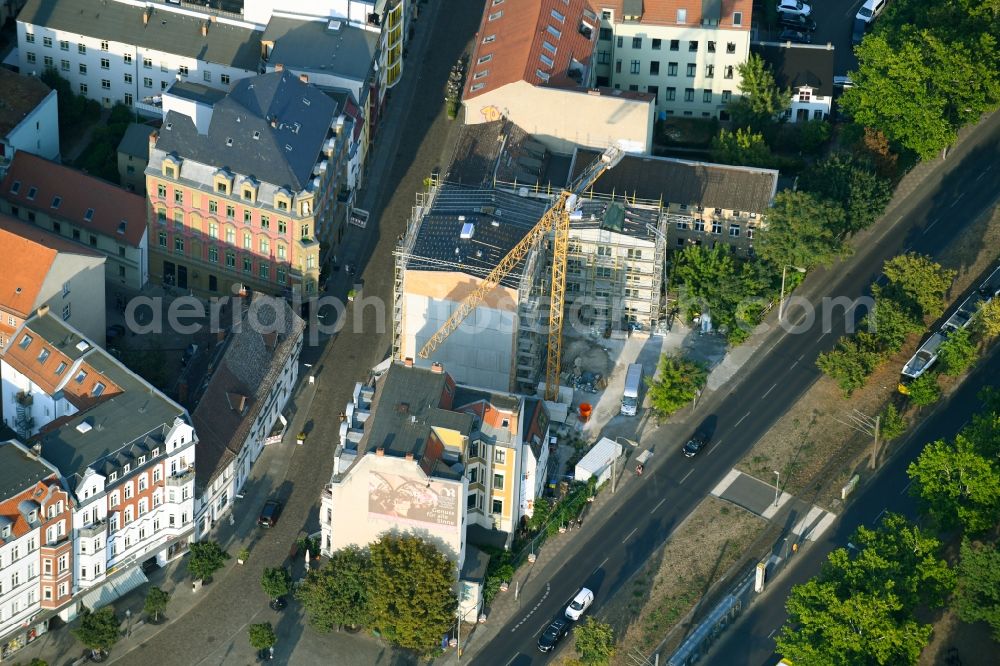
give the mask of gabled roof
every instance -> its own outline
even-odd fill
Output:
[[[241,321],[240,327],[231,331],[224,342],[224,350],[192,415],[192,421],[199,435],[199,442],[195,465],[197,486],[204,489],[240,453],[261,410],[269,406],[267,400],[289,358],[295,351],[305,324],[285,300],[255,293]]]
[[[303,20],[272,16],[261,38],[264,43],[274,43],[267,63],[293,69],[340,77],[358,82],[364,82],[372,70],[380,36],[379,32],[366,30],[337,19]]]
[[[336,103],[319,89],[302,81],[295,75],[286,70],[238,80],[228,95],[215,105],[207,133],[202,136],[188,116],[172,111],[167,114],[155,149],[203,164],[228,169],[238,174],[247,175],[279,187],[287,187],[294,193],[304,190],[311,181],[313,168],[319,159],[338,112]]]
[[[599,30],[599,21],[588,0],[519,0],[499,3],[486,2],[474,50],[466,75],[464,99],[470,99],[520,80],[536,85],[543,84],[577,86],[584,77],[576,79],[569,76],[569,70],[574,61],[585,70],[589,69]]]
[[[146,230],[146,203],[143,197],[83,172],[23,151],[18,151],[12,161],[5,178],[0,185],[0,195],[13,205],[42,212],[109,237],[132,247],[139,245]]]
[[[825,45],[792,45],[784,43],[757,43],[751,45],[751,52],[758,54],[771,68],[778,86],[782,88],[792,88],[793,95],[799,87],[806,86],[815,89],[818,96],[830,97],[833,93],[834,61],[834,49]]]
[[[25,117],[43,101],[52,90],[37,77],[21,75],[0,67],[0,138],[7,136],[9,132],[19,125]]]
[[[144,6],[104,0],[28,0],[17,18],[18,22],[121,43],[141,46],[146,49],[188,57],[202,61],[256,72],[260,62],[260,33],[252,28],[220,23],[206,15],[196,16],[173,11],[162,5],[150,4],[151,12],[148,21],[144,21],[145,10]],[[207,25],[207,33],[203,36],[202,31]]]
[[[669,158],[627,154],[615,168],[606,171],[591,188],[594,193],[623,195],[668,203],[721,208],[761,214],[768,209],[776,191],[779,172],[773,169],[715,164]],[[600,157],[600,152],[587,149],[577,149],[570,172],[570,181],[576,178],[587,166]]]
[[[623,23],[625,16],[639,16],[638,24],[643,25],[672,26],[689,26],[696,30],[700,28],[704,22],[716,22],[705,24],[713,29],[750,30],[753,0],[601,0],[600,7],[613,10],[615,23]],[[682,24],[678,22],[677,9],[687,10]],[[734,25],[733,15],[737,12],[742,13],[740,25]]]

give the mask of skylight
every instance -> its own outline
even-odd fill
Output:
[[[88,222],[92,221],[94,213],[94,209],[92,208],[88,208],[85,213],[84,217],[84,221]]]
[[[552,35],[557,39],[561,38],[561,31],[553,26],[549,25],[547,28],[547,32]]]
[[[60,362],[56,369],[55,373],[58,377],[59,376],[64,372],[67,366],[68,365],[64,362]]]
[[[14,181],[12,185],[10,190],[12,194],[18,194],[21,186],[21,182],[19,181]]]
[[[52,201],[51,207],[54,209],[58,209],[61,204],[62,200],[60,196],[55,196]]]
[[[75,383],[82,384],[85,380],[88,374],[85,370],[80,370],[75,377]]]
[[[92,430],[91,424],[84,420],[79,423],[76,427],[76,430],[81,433],[84,434]]]
[[[258,141],[261,135],[261,134],[259,131],[255,131],[253,134],[253,138]]]
[[[564,23],[566,17],[555,9],[551,9],[551,16],[555,19],[561,23]]]
[[[230,147],[233,145],[233,139],[231,138],[227,138],[226,141],[226,145]]]
[[[27,195],[27,199],[30,200],[34,200],[37,193],[37,188],[35,187],[31,187],[28,192]]]
[[[50,355],[50,350],[43,347],[40,352],[37,359],[39,363],[44,363]]]
[[[91,392],[92,397],[97,397],[101,395],[107,387],[103,383],[97,382]]]
[[[124,235],[126,231],[127,225],[127,220],[121,220],[118,227],[118,233]]]
[[[23,349],[27,349],[30,345],[33,339],[30,335],[25,334],[19,343],[19,347]]]

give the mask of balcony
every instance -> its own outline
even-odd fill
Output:
[[[168,487],[177,487],[186,485],[194,479],[194,467],[188,467],[187,469],[166,478],[165,482]]]
[[[29,407],[33,405],[33,394],[26,392],[22,391],[17,393],[16,398],[16,403],[20,405],[25,407]]]
[[[80,529],[79,536],[82,538],[90,538],[106,533],[107,524],[105,520],[101,520],[86,526]]]

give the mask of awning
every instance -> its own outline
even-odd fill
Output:
[[[149,581],[140,566],[136,565],[124,572],[113,575],[104,582],[101,587],[87,592],[81,599],[81,603],[90,610],[95,610],[107,605]]]

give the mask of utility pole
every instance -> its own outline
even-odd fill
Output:
[[[871,417],[855,409],[848,416],[848,422],[840,419],[834,419],[840,422],[863,434],[873,438],[873,446],[870,466],[871,470],[876,468],[879,449],[879,443],[881,419],[881,414]]]

